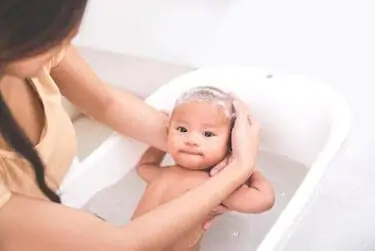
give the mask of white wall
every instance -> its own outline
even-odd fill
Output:
[[[367,73],[372,72],[375,67],[375,0],[316,0],[312,1],[288,0],[284,1],[270,0],[162,0],[155,1],[141,0],[134,1],[126,0],[91,0],[84,24],[77,42],[78,44],[114,52],[144,56],[192,66],[201,66],[209,64],[230,63],[248,64],[269,69],[279,69],[292,73],[302,73],[331,83],[341,90],[348,91],[346,83],[352,83],[360,81],[368,81]]]
[[[373,31],[375,2],[368,0],[353,1],[324,0],[306,1],[290,0],[286,1],[268,0],[259,1],[237,0],[164,0],[154,1],[140,0],[136,1],[122,0],[91,0],[85,22],[78,43],[121,53],[144,55],[175,62],[201,64],[220,61],[238,62],[288,70],[313,73],[319,76],[324,71],[345,67],[365,61],[374,43]],[[374,61],[367,61],[365,70],[374,65]]]
[[[353,112],[353,128],[346,147],[328,169],[313,207],[299,227],[287,247],[288,251],[310,250],[345,251],[375,250],[375,242],[373,236],[375,229],[375,219],[373,213],[375,206],[375,153],[375,101],[374,97],[375,71],[375,0],[316,0],[312,1],[290,0],[283,1],[271,0],[160,0],[156,1],[136,0],[92,0],[80,36],[76,42],[81,45],[127,54],[135,54],[193,66],[201,66],[209,64],[237,63],[282,70],[292,73],[302,73],[326,82],[340,90],[350,102]]]
[[[187,54],[198,44],[205,40],[209,32],[219,21],[228,9],[228,7],[233,0],[166,0],[158,1],[138,0],[134,1],[126,0],[91,0],[87,14],[78,41],[79,44],[127,54],[135,54],[143,56],[151,56],[158,59],[164,59],[176,62],[184,62]]]

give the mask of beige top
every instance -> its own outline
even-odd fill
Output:
[[[39,96],[44,108],[45,118],[45,126],[40,141],[35,147],[44,163],[46,170],[46,180],[49,186],[56,191],[70,166],[76,153],[76,143],[74,127],[68,115],[65,111],[61,103],[62,97],[57,86],[50,75],[51,68],[57,65],[63,57],[63,52],[62,52],[46,65],[38,76],[32,79],[34,87]],[[4,205],[10,198],[12,194],[20,194],[37,199],[47,199],[39,189],[36,183],[34,173],[28,162],[17,154],[11,151],[9,147],[1,137],[0,140],[0,207]]]

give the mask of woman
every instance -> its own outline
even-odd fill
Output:
[[[131,94],[115,91],[101,81],[78,54],[70,42],[78,30],[86,5],[86,0],[0,0],[0,188],[0,236],[1,250],[39,250],[69,251],[94,250],[159,250],[172,243],[203,219],[216,206],[240,185],[246,181],[253,172],[257,153],[259,128],[255,122],[250,127],[249,118],[244,104],[237,100],[236,105],[237,118],[232,135],[233,145],[233,156],[222,171],[222,166],[215,168],[215,176],[199,187],[122,227],[112,226],[90,214],[61,205],[57,191],[72,162],[76,150],[73,126],[61,105],[62,94],[82,111],[118,131],[160,149],[165,149],[166,117]],[[248,135],[252,140],[240,140],[243,135]],[[189,207],[193,204],[199,204],[199,207]],[[146,121],[153,121],[152,125]]]

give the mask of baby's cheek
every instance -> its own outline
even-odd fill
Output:
[[[228,150],[229,140],[230,138],[228,137],[227,137],[220,139],[220,141],[216,143],[218,144],[216,145],[219,145],[221,150],[225,152]]]
[[[172,154],[173,153],[174,153],[178,152],[181,147],[181,144],[179,140],[175,138],[170,138],[172,139],[168,140],[167,145],[168,152]]]
[[[213,151],[211,152],[210,157],[214,163],[215,162],[220,161],[226,156],[227,152],[227,145],[223,142],[213,142],[213,144],[211,146]]]

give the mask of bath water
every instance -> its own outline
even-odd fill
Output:
[[[258,167],[271,182],[275,188],[276,198],[274,207],[268,212],[261,214],[250,215],[237,213],[229,213],[220,217],[214,225],[205,235],[202,241],[201,251],[245,251],[255,250],[287,204],[307,173],[307,167],[286,157],[266,152],[259,152]],[[109,222],[116,225],[122,225],[127,223],[136,207],[139,200],[143,193],[146,184],[140,179],[135,170],[131,170],[126,176],[117,183],[112,186],[97,193],[83,208],[97,214],[105,219]],[[167,158],[165,163],[169,163],[170,159]]]

